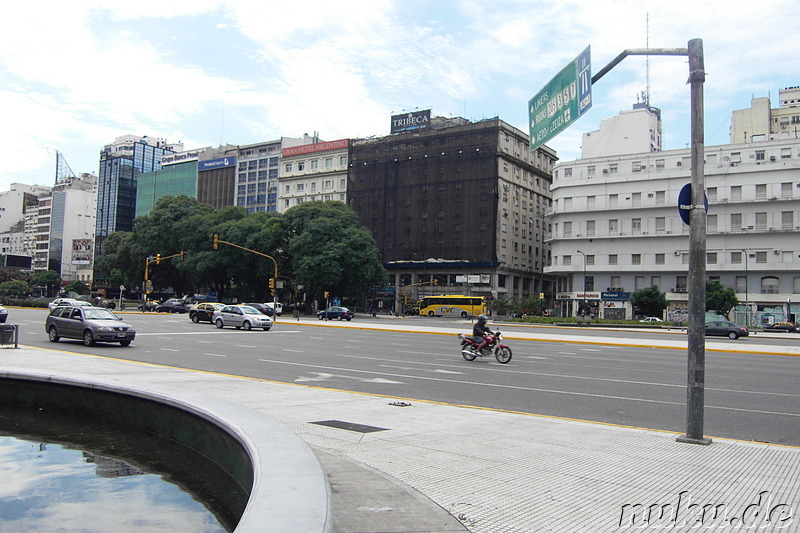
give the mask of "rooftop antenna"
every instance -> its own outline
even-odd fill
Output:
[[[650,107],[650,66],[649,53],[646,57],[646,92],[644,105],[648,108]],[[646,15],[646,48],[649,49],[649,11]]]

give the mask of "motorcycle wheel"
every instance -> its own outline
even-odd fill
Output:
[[[501,347],[496,350],[495,355],[498,362],[502,364],[507,364],[511,360],[512,356],[512,352],[510,348],[506,347]]]
[[[461,347],[462,351],[461,353],[465,360],[469,361],[473,361],[477,356],[478,355],[474,353],[469,350],[468,347],[466,343],[462,343]]]

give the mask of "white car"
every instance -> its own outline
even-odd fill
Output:
[[[0,323],[4,323],[7,321],[8,315],[8,311],[5,307],[1,306],[0,307]]]
[[[48,308],[51,310],[56,307],[60,305],[71,305],[75,304],[78,300],[71,298],[57,298],[48,304]]]
[[[271,308],[275,307],[275,311],[274,313],[281,317],[283,307],[281,303],[268,302],[264,302],[263,306],[264,305]]]
[[[269,331],[272,326],[272,319],[255,308],[245,305],[226,305],[220,309],[216,310],[212,316],[212,321],[217,328],[221,329],[227,326],[232,326],[238,329],[250,330],[254,328],[263,328],[264,331]]]
[[[656,323],[663,322],[663,320],[657,317],[647,317],[643,319],[638,322],[645,323]]]

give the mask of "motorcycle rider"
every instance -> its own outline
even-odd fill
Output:
[[[486,315],[482,314],[477,317],[477,320],[473,328],[473,341],[480,344],[473,350],[479,354],[481,350],[488,342],[485,336],[494,334],[486,325],[488,318]]]

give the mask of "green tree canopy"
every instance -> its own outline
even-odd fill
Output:
[[[385,285],[387,274],[380,261],[380,254],[372,234],[360,224],[357,214],[341,202],[327,201],[303,202],[284,213],[283,221],[291,269],[295,282],[304,286],[306,292],[313,297],[320,298],[325,291],[330,292],[332,296],[361,298],[370,287]]]
[[[63,288],[67,292],[74,292],[80,295],[85,295],[89,293],[89,288],[83,281],[77,280],[70,283]]]
[[[733,289],[724,287],[719,281],[708,281],[706,284],[706,311],[713,311],[729,319],[730,311],[739,304],[738,300]]]
[[[654,285],[650,287],[644,288],[634,292],[630,299],[632,306],[639,309],[644,316],[651,316],[662,317],[664,310],[668,307],[668,302],[665,294],[661,292],[659,287]]]
[[[7,298],[24,298],[30,291],[30,286],[25,282],[21,280],[8,280],[0,283],[0,296]]]
[[[55,294],[60,287],[61,279],[58,273],[52,270],[46,270],[48,271],[39,272],[33,275],[30,282],[30,286],[35,287],[46,287],[48,294]]]

